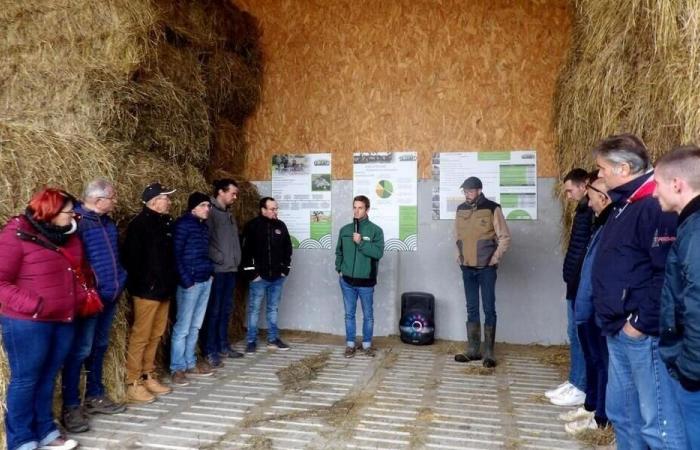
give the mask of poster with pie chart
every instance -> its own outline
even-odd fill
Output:
[[[404,251],[417,251],[417,152],[361,152],[354,154],[353,177],[353,196],[364,195],[370,199],[369,219],[383,229],[385,240],[385,250]]]

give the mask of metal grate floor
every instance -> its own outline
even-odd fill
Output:
[[[493,375],[467,375],[464,364],[455,363],[450,355],[439,354],[426,347],[399,346],[380,350],[374,359],[359,355],[351,359],[344,359],[342,346],[290,341],[292,349],[286,352],[259,351],[255,356],[226,361],[226,367],[218,371],[216,378],[191,380],[190,386],[176,388],[174,392],[149,405],[132,406],[123,414],[91,417],[91,432],[74,435],[84,449],[110,449],[143,448],[183,450],[188,449],[341,449],[526,449],[570,449],[587,448],[568,436],[556,416],[567,409],[539,402],[538,396],[561,381],[557,371],[522,353],[498,352],[501,368]],[[331,354],[328,362],[306,389],[285,392],[275,373],[292,363],[329,350]]]

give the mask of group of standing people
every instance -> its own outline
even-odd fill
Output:
[[[567,294],[571,363],[568,380],[545,394],[553,404],[579,407],[559,415],[569,433],[613,425],[618,449],[700,449],[700,438],[697,429],[700,410],[700,332],[698,328],[700,305],[700,148],[693,146],[676,147],[659,159],[653,168],[645,144],[633,134],[621,134],[604,139],[594,150],[597,169],[590,174],[581,169],[572,170],[563,180],[567,198],[577,203],[570,242],[564,265],[564,279],[567,285]]]
[[[246,224],[241,235],[230,209],[238,197],[239,188],[233,179],[214,180],[212,196],[197,191],[189,195],[186,211],[176,221],[169,213],[174,190],[154,182],[142,192],[143,209],[129,222],[121,247],[117,227],[110,215],[118,204],[115,184],[101,178],[87,184],[81,201],[62,189],[45,188],[34,194],[23,214],[11,218],[0,234],[0,326],[10,368],[5,423],[8,449],[15,450],[50,449],[65,450],[77,447],[79,442],[62,434],[54,420],[52,409],[55,376],[62,370],[63,429],[74,434],[90,430],[90,415],[122,413],[127,407],[108,397],[103,381],[103,365],[120,296],[126,289],[132,302],[133,318],[126,351],[126,403],[149,403],[171,392],[174,386],[186,386],[192,377],[208,377],[224,366],[223,359],[244,357],[229,341],[228,332],[239,268],[249,281],[245,354],[257,352],[259,309],[266,296],[267,350],[289,350],[289,346],[280,339],[276,320],[283,284],[291,269],[292,243],[287,227],[278,217],[278,204],[271,196],[259,199],[259,215]],[[355,356],[355,308],[360,296],[364,316],[362,349],[367,356],[375,355],[371,344],[373,328],[372,296],[377,276],[377,262],[384,253],[383,230],[368,220],[369,199],[360,195],[353,200],[354,222],[345,228],[338,240],[336,264],[344,300],[348,347],[345,357]],[[156,354],[168,324],[172,300],[176,303],[170,350],[170,385],[157,378]],[[81,369],[86,368],[84,399],[80,394]],[[196,349],[199,342],[202,357],[198,363]]]

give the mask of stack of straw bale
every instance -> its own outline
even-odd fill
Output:
[[[259,48],[260,33],[255,19],[226,0],[175,1],[167,0],[22,0],[0,0],[0,54],[3,60],[0,66],[0,224],[23,210],[32,193],[44,185],[63,187],[78,195],[86,182],[98,176],[115,180],[120,199],[115,217],[122,226],[141,208],[140,195],[146,185],[155,180],[177,189],[172,214],[179,215],[190,191],[209,191],[204,174],[242,172],[240,152],[246,151],[242,122],[255,110],[260,98],[262,75],[262,54]],[[106,364],[106,380],[111,394],[121,399],[128,310],[123,307],[114,326],[111,347]],[[6,359],[1,355],[0,395],[4,395],[7,379]],[[251,205],[257,202],[257,191],[246,183],[243,196]],[[220,139],[215,135],[219,129],[236,130]]]
[[[574,5],[574,20],[572,44],[566,64],[559,77],[555,100],[556,153],[559,170],[562,175],[575,167],[593,168],[592,149],[599,140],[611,134],[630,132],[642,137],[655,159],[676,145],[698,141],[700,130],[700,2],[680,0],[655,1],[647,0],[623,0],[612,2],[604,2],[593,0],[575,0]],[[567,230],[569,214],[564,216]]]

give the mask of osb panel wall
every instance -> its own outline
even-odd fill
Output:
[[[260,19],[265,62],[262,103],[247,127],[249,145],[244,172],[250,179],[269,180],[271,154],[291,152],[333,152],[333,178],[351,179],[353,151],[418,150],[420,178],[430,178],[430,155],[436,151],[531,149],[538,150],[538,176],[558,176],[554,154],[554,136],[552,126],[552,101],[557,77],[570,41],[570,10],[566,0],[235,0],[236,4]]]

